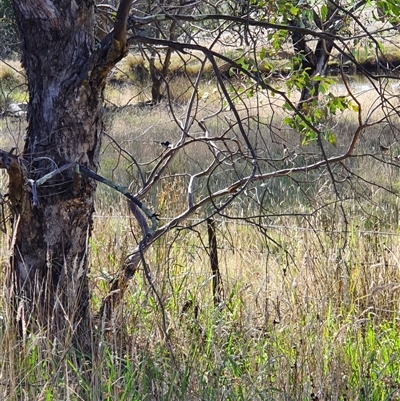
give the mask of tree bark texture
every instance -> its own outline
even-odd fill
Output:
[[[102,118],[103,91],[107,74],[115,63],[125,55],[124,38],[123,29],[116,30],[119,37],[110,35],[95,49],[95,29],[94,0],[14,0],[13,5],[22,43],[22,62],[27,74],[29,91],[28,126],[24,150],[19,158],[24,184],[20,185],[21,179],[8,168],[10,197],[14,214],[15,243],[12,260],[12,285],[14,289],[17,318],[28,323],[52,332],[52,337],[64,343],[67,337],[84,344],[89,322],[89,295],[87,275],[88,261],[88,239],[91,233],[94,207],[95,182],[70,168],[37,187],[37,197],[33,187],[29,185],[50,172],[68,163],[77,163],[96,171],[98,166],[101,135],[103,127]],[[125,5],[125,13],[129,10],[130,2],[122,1]]]

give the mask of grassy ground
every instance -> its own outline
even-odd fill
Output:
[[[264,235],[246,225],[220,222],[219,227],[220,262],[223,274],[224,302],[220,309],[213,306],[211,294],[211,277],[206,250],[199,245],[198,236],[186,231],[179,234],[172,232],[156,245],[147,259],[162,303],[162,308],[146,283],[142,273],[137,274],[111,327],[94,329],[101,342],[93,349],[91,369],[85,372],[73,352],[55,353],[51,342],[39,333],[24,340],[17,340],[3,300],[2,315],[3,327],[0,333],[0,346],[2,350],[0,361],[3,399],[38,399],[220,400],[288,400],[328,399],[333,400],[395,400],[399,391],[399,361],[400,343],[398,339],[399,277],[398,269],[399,237],[395,233],[363,232],[352,226],[349,241],[344,250],[341,233],[327,233],[320,225],[314,224],[321,232],[285,226],[268,229],[269,235],[282,244],[289,253],[278,247],[271,246]],[[92,259],[91,283],[94,291],[93,308],[106,292],[107,275],[117,269],[128,241],[129,229],[126,219],[96,219],[96,234],[90,244]],[[182,313],[189,300],[199,308],[197,317],[193,307]],[[168,339],[164,336],[162,313],[166,320]]]
[[[400,400],[400,342],[398,338],[400,295],[399,259],[400,255],[398,162],[393,158],[400,153],[395,132],[380,125],[365,131],[356,152],[360,157],[350,160],[348,165],[357,175],[339,187],[343,202],[333,202],[337,197],[323,175],[299,176],[297,182],[288,177],[272,180],[264,194],[264,206],[268,213],[260,222],[217,219],[217,238],[224,299],[219,307],[214,306],[211,288],[212,276],[209,264],[206,227],[195,218],[186,228],[171,230],[145,255],[158,294],[151,290],[142,269],[135,276],[111,324],[97,321],[93,324],[93,348],[90,355],[81,355],[40,333],[18,338],[11,318],[10,295],[5,285],[0,300],[0,398],[6,400],[343,400]],[[125,202],[107,188],[99,187],[94,234],[89,243],[91,269],[92,307],[95,312],[108,291],[110,277],[117,273],[127,254],[135,247],[136,222],[128,214]],[[177,140],[179,134],[166,104],[150,109],[127,109],[109,117],[107,132],[143,165],[160,155],[160,146],[154,141]],[[105,137],[102,152],[101,173],[136,190],[139,184],[131,159],[113,147],[113,142]],[[167,179],[145,199],[165,220],[179,213],[184,194],[180,180]],[[300,150],[300,139],[283,126],[279,142],[270,134],[260,133],[249,125],[251,140],[268,148],[276,156],[283,141]],[[0,120],[1,146],[22,145],[25,126],[19,119]],[[142,102],[148,94],[148,83],[142,82],[145,92],[139,87],[115,86],[106,93],[112,104],[124,105],[135,95]],[[338,147],[327,147],[328,153],[340,152],[357,121],[348,114],[334,121]],[[175,172],[196,168],[196,163],[208,157],[205,149],[191,148],[170,167]],[[205,114],[218,106],[219,98],[207,80],[200,89],[200,97],[207,93],[198,112]],[[254,212],[254,194],[250,193],[238,204],[233,205],[231,211],[244,216]],[[177,115],[184,116],[185,110],[177,100],[186,96],[187,83],[180,78],[174,85]],[[9,244],[5,234],[1,234],[2,284],[9,255]],[[359,89],[359,99],[366,113],[374,108],[376,97]],[[264,97],[260,121],[272,125],[269,113],[271,100]],[[209,122],[213,130],[226,129],[219,118]],[[379,144],[391,145],[391,155],[384,156],[379,151]],[[316,150],[314,144],[302,147],[305,157]],[[0,177],[3,189],[6,184],[6,173],[2,171]],[[245,106],[251,110],[251,98]],[[278,113],[275,123],[282,123]]]

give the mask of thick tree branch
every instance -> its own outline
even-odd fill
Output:
[[[117,15],[115,20],[113,38],[112,47],[108,55],[108,61],[120,60],[121,56],[125,56],[127,52],[127,41],[126,37],[127,31],[127,22],[132,2],[132,0],[121,0],[121,2],[117,12]]]
[[[80,76],[80,80],[85,80],[89,79],[95,82],[104,82],[108,74],[118,61],[127,55],[127,21],[132,0],[121,0],[120,5],[118,9],[113,31],[106,36],[99,45],[97,50],[92,55],[82,70]]]

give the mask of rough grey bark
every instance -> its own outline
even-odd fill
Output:
[[[94,2],[89,0],[14,0],[13,5],[22,43],[22,62],[27,74],[29,91],[28,126],[24,151],[17,160],[11,156],[8,167],[3,154],[2,167],[8,168],[15,235],[14,251],[11,263],[16,313],[22,327],[32,327],[33,323],[43,329],[51,329],[52,336],[63,342],[67,337],[83,344],[89,327],[89,296],[87,274],[88,261],[87,244],[92,228],[92,217],[94,206],[95,182],[69,169],[51,179],[37,188],[37,198],[35,192],[35,182],[46,174],[68,163],[78,163],[96,171],[99,160],[99,151],[103,126],[102,117],[103,91],[107,75],[114,64],[126,54],[126,19],[132,2],[122,0],[117,16],[114,30],[96,49],[94,35],[95,29]]]

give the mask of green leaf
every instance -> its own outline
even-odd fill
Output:
[[[273,70],[273,66],[270,62],[266,61],[263,62],[263,67],[265,71],[271,71]]]
[[[321,19],[324,23],[325,22],[328,14],[328,6],[327,8],[326,4],[323,4],[321,8]]]
[[[266,58],[267,58],[267,49],[263,47],[259,52],[259,58],[262,60]]]
[[[287,102],[286,101],[283,105],[283,109],[289,111],[293,111],[293,108],[291,104]]]
[[[244,57],[242,57],[237,61],[237,65],[238,63],[244,70],[248,71],[249,69],[249,65],[246,61]]]
[[[330,131],[325,135],[325,138],[327,141],[328,142],[334,146],[336,146],[336,144],[337,144],[335,135]]]
[[[325,94],[329,88],[330,85],[328,83],[324,82],[319,85],[319,92],[323,94]]]
[[[300,10],[299,9],[298,7],[291,6],[290,9],[290,13],[295,16],[297,16],[298,15]]]
[[[283,119],[283,123],[288,126],[292,127],[294,122],[294,121],[293,117],[286,117]]]
[[[253,88],[251,88],[247,91],[246,95],[248,99],[253,98],[254,96],[254,92]]]
[[[358,105],[351,102],[349,102],[348,105],[349,109],[355,112],[359,112],[359,107]]]

